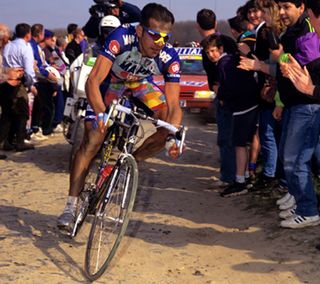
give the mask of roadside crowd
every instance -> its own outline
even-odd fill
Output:
[[[298,228],[318,225],[320,221],[317,197],[313,181],[320,177],[320,147],[318,147],[320,130],[320,102],[319,98],[320,66],[320,0],[249,0],[246,4],[238,9],[236,16],[228,20],[234,39],[218,32],[215,12],[207,8],[200,10],[197,15],[197,27],[203,39],[203,64],[208,76],[209,87],[218,94],[215,101],[218,127],[218,143],[220,154],[220,179],[215,184],[223,189],[220,196],[225,197],[243,194],[252,191],[277,189],[286,194],[276,202],[280,209],[281,227],[290,228]],[[22,22],[15,27],[15,37],[10,41],[11,36],[7,26],[0,24],[0,102],[1,108],[0,131],[0,149],[21,151],[34,149],[33,143],[46,139],[53,133],[63,131],[61,126],[65,99],[72,94],[68,69],[72,62],[89,47],[85,36],[98,37],[102,33],[90,19],[86,26],[81,30],[76,24],[69,24],[67,38],[57,38],[53,32],[44,28],[41,24],[28,25]],[[257,160],[260,155],[262,162],[262,172],[257,175]],[[138,20],[132,15],[130,22]],[[97,42],[103,45],[104,37]]]
[[[216,105],[218,132],[218,144],[220,151],[220,179],[215,183],[222,188],[221,196],[225,197],[243,194],[249,191],[270,191],[276,189],[286,194],[276,202],[280,210],[279,216],[282,220],[280,226],[286,228],[299,228],[318,225],[320,222],[317,197],[314,182],[319,178],[320,162],[319,136],[320,132],[320,104],[318,87],[320,62],[320,1],[288,0],[250,0],[244,6],[239,8],[236,16],[228,20],[233,35],[237,40],[236,44],[230,37],[221,34],[217,31],[216,16],[212,10],[204,9],[197,13],[197,21],[200,32],[204,38],[202,42],[204,67],[207,72],[209,85],[217,94]],[[262,163],[262,172],[257,175],[257,160],[260,154]]]
[[[15,150],[22,151],[34,149],[33,143],[48,139],[53,133],[62,133],[61,123],[63,118],[64,102],[70,91],[70,83],[68,69],[70,64],[82,51],[80,43],[84,40],[83,31],[74,24],[68,25],[68,37],[57,38],[53,32],[47,29],[41,24],[30,25],[25,23],[20,23],[15,26],[14,36],[11,40],[10,32],[8,27],[1,25],[0,37],[1,51],[1,71],[2,81],[0,86],[1,108],[0,133],[0,149],[7,151]]]
[[[65,102],[67,97],[73,96],[74,88],[70,68],[77,57],[87,51],[89,46],[86,36],[97,39],[97,43],[93,48],[101,47],[106,36],[110,31],[120,24],[118,18],[125,22],[135,22],[139,20],[140,14],[139,8],[131,4],[116,0],[110,0],[106,6],[94,5],[89,9],[90,17],[84,28],[79,28],[77,24],[69,23],[66,36],[57,37],[53,31],[44,28],[42,24],[38,23],[31,26],[26,23],[20,23],[16,25],[13,36],[12,36],[8,27],[4,24],[0,24],[0,107],[1,111],[0,124],[0,150],[9,151],[22,151],[34,149],[34,144],[47,139],[52,135],[63,131],[62,122]],[[100,22],[102,12],[108,15],[112,15]],[[0,159],[5,159],[7,155],[1,154]]]

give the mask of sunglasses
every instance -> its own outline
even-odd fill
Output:
[[[154,43],[159,44],[159,43],[164,44],[168,42],[171,36],[171,34],[167,33],[159,32],[155,31],[144,26],[143,25],[143,30],[146,31],[149,36],[154,42]]]

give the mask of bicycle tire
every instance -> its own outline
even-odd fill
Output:
[[[85,269],[86,277],[91,281],[98,279],[105,272],[117,250],[124,234],[125,234],[133,207],[138,185],[138,171],[137,164],[133,156],[130,155],[120,158],[106,182],[106,191],[97,205],[96,213],[91,228],[87,244],[85,258]],[[124,190],[127,186],[128,191],[124,196]],[[105,198],[110,193],[109,199]],[[122,176],[125,172],[125,177]],[[111,241],[108,240],[110,236]],[[100,254],[103,254],[102,258]]]

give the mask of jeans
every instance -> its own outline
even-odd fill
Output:
[[[273,118],[272,114],[273,110],[271,109],[260,109],[259,126],[259,133],[261,148],[261,152],[263,159],[264,163],[263,174],[268,177],[275,177],[278,155],[278,149],[276,135],[276,127],[278,122]]]
[[[216,100],[216,117],[218,129],[217,142],[218,147],[219,145],[220,159],[220,180],[225,182],[232,183],[235,179],[236,168],[235,157],[235,148],[232,143],[233,123],[233,115],[231,111],[227,107],[221,106],[218,100]]]
[[[317,200],[314,188],[311,169],[311,159],[317,148],[319,140],[320,128],[320,104],[295,105],[288,109],[288,118],[283,126],[282,145],[284,169],[289,191],[295,198],[297,205],[296,214],[303,216],[311,216],[318,215]]]

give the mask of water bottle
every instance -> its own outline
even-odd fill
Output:
[[[99,179],[97,182],[96,187],[97,185],[97,189],[100,189],[103,183],[110,174],[113,168],[111,165],[108,165],[104,167],[101,171]]]

